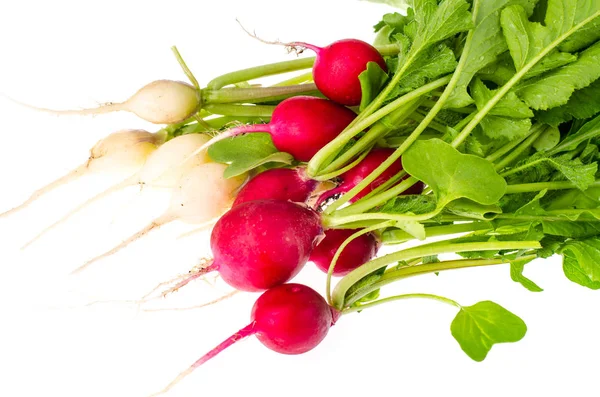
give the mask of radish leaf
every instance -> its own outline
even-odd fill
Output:
[[[476,361],[483,361],[494,344],[501,343],[516,342],[520,340],[525,336],[527,328],[523,320],[517,316],[496,303],[489,301],[484,301],[471,306],[461,308],[451,325],[451,332],[463,351],[472,359]]]

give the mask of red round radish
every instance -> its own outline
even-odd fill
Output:
[[[332,274],[335,276],[343,276],[372,259],[376,254],[379,248],[379,242],[371,232],[360,236],[352,241],[344,248],[337,261]],[[330,229],[325,231],[325,237],[313,250],[310,257],[310,261],[314,262],[318,268],[327,273],[329,269],[331,262],[337,251],[345,240],[352,235],[360,230],[358,229]]]
[[[291,43],[292,46],[297,45],[312,49],[316,54],[316,60],[313,67],[313,78],[318,89],[328,98],[338,103],[348,106],[355,106],[360,104],[362,95],[360,83],[358,78],[361,73],[366,70],[368,62],[375,62],[386,72],[387,67],[383,58],[376,48],[363,41],[355,39],[344,39],[335,42],[325,47],[319,47],[304,43]]]
[[[319,199],[317,204],[319,205],[334,195],[346,193],[357,185],[388,158],[394,151],[394,149],[383,148],[374,149],[357,165],[339,176],[342,182],[339,186],[323,193]],[[398,159],[368,186],[361,191],[349,201],[354,202],[365,196],[372,191],[387,181],[399,172],[403,170],[401,159]],[[420,194],[424,186],[422,182],[418,182],[402,194]]]
[[[239,191],[233,206],[236,206],[245,202],[264,199],[287,200],[300,203],[304,203],[309,197],[316,186],[317,182],[308,178],[302,169],[294,169],[281,168],[264,171],[253,178]]]
[[[326,336],[329,330],[335,323],[341,314],[341,312],[329,306],[323,297],[311,288],[301,284],[291,284],[278,285],[266,291],[258,298],[253,307],[251,315],[251,322],[203,356],[182,372],[168,385],[163,390],[151,396],[162,395],[170,390],[180,381],[199,367],[235,343],[251,335],[255,335],[263,345],[276,352],[284,354],[302,354],[315,348]]]
[[[240,134],[256,132],[265,132],[270,134],[277,149],[283,152],[287,152],[300,161],[307,162],[321,149],[341,133],[354,119],[356,115],[352,110],[326,99],[307,96],[296,96],[284,100],[275,107],[270,122],[266,124],[260,124],[244,125],[227,130],[211,140],[197,150],[202,151],[218,141]]]
[[[299,284],[283,284],[268,290],[261,295],[253,306],[251,318],[254,323],[254,332],[261,343],[270,349],[283,354],[299,354],[307,352],[316,347],[325,337],[339,314],[333,315],[334,311],[318,293],[309,287]]]
[[[264,290],[288,281],[296,275],[306,263],[314,246],[321,236],[323,231],[320,221],[320,215],[310,208],[289,201],[267,200],[259,200],[248,202],[235,206],[221,217],[214,227],[211,236],[211,247],[214,261],[209,270],[218,270],[224,281],[238,290],[249,291],[257,291]]]

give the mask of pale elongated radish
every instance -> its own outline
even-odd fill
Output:
[[[39,233],[22,247],[24,249],[60,224],[66,221],[85,207],[122,189],[136,185],[157,187],[173,189],[186,171],[198,165],[208,162],[209,158],[205,150],[190,156],[197,149],[210,140],[210,136],[203,134],[187,134],[175,138],[165,143],[149,155],[141,169],[136,173],[84,202]],[[181,162],[186,157],[187,161]]]
[[[204,163],[188,169],[181,178],[174,192],[168,209],[160,216],[155,219],[142,229],[112,249],[90,260],[75,270],[73,273],[80,272],[93,263],[115,253],[146,234],[152,230],[172,221],[179,220],[186,223],[197,224],[206,222],[220,215],[230,208],[237,192],[245,180],[247,175],[241,175],[226,179],[222,177],[227,166],[219,163]]]
[[[199,90],[185,82],[169,80],[157,80],[146,85],[140,89],[126,101],[118,103],[108,103],[96,108],[77,110],[57,110],[42,108],[20,103],[22,105],[35,110],[58,115],[95,115],[120,111],[130,112],[145,120],[155,124],[169,124],[181,122],[193,116],[200,110],[202,102]]]
[[[114,172],[131,174],[140,170],[148,157],[164,139],[160,135],[141,130],[121,130],[111,134],[97,142],[90,151],[90,155],[87,161],[56,180],[35,191],[27,200],[18,206],[1,214],[0,217],[7,216],[27,207],[43,195],[57,188],[85,175],[98,172],[110,173]]]

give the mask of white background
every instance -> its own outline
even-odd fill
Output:
[[[111,178],[91,178],[62,188],[16,216],[0,220],[0,396],[146,396],[167,384],[178,372],[248,322],[255,294],[241,294],[212,307],[190,311],[142,312],[127,304],[82,305],[96,299],[136,299],[158,282],[185,271],[206,254],[207,234],[177,239],[190,226],[168,225],[74,279],[67,272],[144,226],[164,209],[165,197],[140,195],[130,190],[96,204],[22,253],[18,249],[27,239],[79,203],[118,179],[118,175]],[[304,396],[308,395],[381,396],[417,396],[596,395],[600,294],[575,285],[563,277],[558,257],[530,265],[525,272],[546,290],[534,295],[510,280],[508,267],[466,270],[406,280],[388,292],[425,292],[445,295],[467,305],[490,298],[522,317],[528,323],[528,334],[520,343],[495,346],[484,363],[474,363],[464,354],[450,335],[449,326],[456,309],[434,302],[413,300],[392,304],[342,318],[318,348],[302,356],[283,356],[269,351],[252,337],[234,346],[183,381],[170,396]],[[0,92],[23,102],[53,108],[81,108],[124,99],[150,81],[163,78],[186,79],[168,49],[175,43],[202,85],[223,72],[291,58],[281,47],[264,45],[248,37],[235,22],[235,17],[266,39],[300,40],[320,45],[345,37],[372,39],[372,26],[388,8],[356,0],[252,1],[93,1],[3,1],[0,10]],[[88,149],[101,137],[121,128],[159,129],[125,113],[90,118],[49,116],[26,110],[0,97],[0,212],[22,202],[32,191],[86,160]],[[199,282],[162,303],[166,306],[181,307],[205,301],[229,291],[226,286]],[[297,279],[324,292],[324,277],[310,264]]]

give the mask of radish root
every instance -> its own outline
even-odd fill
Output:
[[[216,270],[212,259],[202,259],[200,264],[196,266],[186,274],[183,274],[165,282],[159,284],[141,298],[142,303],[159,298],[164,298],[171,293],[175,292],[192,281],[212,271]],[[174,286],[162,292],[158,297],[150,298],[151,295],[162,288],[173,284],[176,283]]]
[[[88,169],[91,157],[87,162],[68,172],[68,173],[33,192],[29,198],[21,204],[5,212],[0,214],[0,218],[6,217],[12,214],[24,209],[45,194],[50,192],[59,187],[75,180],[82,176]]]
[[[170,383],[162,390],[148,397],[153,397],[164,394],[173,388],[178,383],[193,372],[197,368],[230,346],[243,339],[256,333],[255,327],[255,322],[251,323],[234,334],[192,364],[189,368],[182,372]]]
[[[144,236],[151,231],[173,220],[173,218],[169,217],[161,217],[156,219],[139,231],[135,233],[115,247],[108,251],[102,254],[91,259],[71,272],[71,276],[81,272],[87,268],[94,263],[98,261],[114,254],[140,238]]]
[[[136,175],[125,179],[119,183],[110,187],[104,191],[89,199],[81,204],[77,207],[66,214],[61,218],[49,226],[44,229],[21,247],[22,251],[38,240],[47,233],[54,229],[56,227],[65,222],[80,211],[89,205],[116,192],[125,188],[136,184]]]

